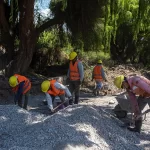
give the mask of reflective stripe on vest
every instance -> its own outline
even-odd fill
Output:
[[[31,88],[31,82],[29,81],[30,80],[25,77],[17,74],[13,75],[16,76],[18,81],[18,85],[12,89],[14,91],[12,92],[17,92],[19,87],[19,84],[22,82],[24,82],[23,90],[22,94],[24,94],[28,92]]]
[[[81,60],[77,60],[74,64],[74,66],[71,60],[70,63],[70,67],[69,65],[70,73],[70,80],[80,80],[80,76],[78,68],[78,62]]]
[[[51,94],[49,95],[57,96],[65,94],[65,91],[63,90],[58,89],[54,86],[56,81],[57,80],[51,80],[50,83],[50,91],[49,89],[47,93]]]
[[[94,79],[97,81],[102,81],[103,79],[101,73],[102,66],[96,65],[94,68]]]

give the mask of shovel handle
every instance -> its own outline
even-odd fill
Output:
[[[69,100],[66,100],[60,104],[53,109],[54,112],[62,105],[68,101]]]
[[[137,120],[144,115],[150,112],[150,109],[149,109],[145,111],[136,117],[136,121]]]

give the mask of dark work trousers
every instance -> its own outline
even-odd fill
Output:
[[[25,98],[24,101],[24,105],[23,102],[23,94],[21,94],[18,100],[18,106],[20,106],[22,108],[27,109],[28,102],[29,98],[30,91],[28,91],[28,92],[24,94]]]
[[[76,81],[69,81],[69,89],[72,95],[73,95],[74,92],[75,94],[75,99],[74,104],[78,104],[79,100],[80,92],[80,81],[78,80]]]
[[[140,96],[138,97],[137,102],[138,102],[138,106],[139,106],[140,114],[146,105],[147,104],[149,105],[150,108],[150,98],[145,98]],[[137,128],[139,128],[139,131],[141,130],[141,126],[142,126],[142,117],[138,119],[135,123],[137,122]],[[135,125],[136,125],[136,124]],[[139,126],[139,127],[138,127]]]
[[[141,112],[144,108],[146,105],[147,104],[148,104],[150,108],[150,98],[146,98],[139,96],[138,99],[137,99],[140,112],[141,114]]]
[[[65,100],[65,94],[60,95],[58,97],[60,98],[61,102],[64,102]],[[66,107],[70,104],[69,103],[68,101],[64,103],[65,108]],[[51,95],[52,98],[52,102],[54,102],[55,96]]]

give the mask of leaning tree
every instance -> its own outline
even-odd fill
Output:
[[[37,27],[36,27],[34,19],[35,16],[34,11],[35,0],[13,0],[7,1],[1,0],[0,3],[0,22],[1,42],[6,48],[8,53],[8,64],[6,70],[6,75],[9,76],[15,72],[20,73],[26,72],[32,60],[33,55],[35,48],[36,43],[39,37],[40,33],[54,25],[58,24],[62,24],[64,19],[63,18],[63,11],[60,15],[46,21],[41,25]],[[15,46],[15,41],[16,37],[19,41],[19,47],[15,57],[14,54],[14,50],[17,50],[13,47]]]

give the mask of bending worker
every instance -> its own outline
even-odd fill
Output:
[[[97,96],[99,95],[99,92],[103,86],[103,82],[102,84],[103,81],[107,81],[105,73],[102,65],[102,61],[100,60],[98,60],[97,63],[98,64],[94,67],[92,75],[92,82],[94,78],[95,82],[96,82],[96,86],[94,90],[94,95]]]
[[[114,79],[114,83],[119,89],[123,88],[126,89],[127,92],[130,98],[132,107],[134,113],[135,127],[133,128],[129,127],[127,128],[131,131],[138,132],[140,133],[142,124],[142,117],[141,117],[137,119],[136,117],[141,114],[141,112],[147,104],[150,106],[150,80],[142,76],[134,76],[124,77],[122,74]],[[136,95],[138,95],[138,97],[136,100]]]
[[[22,107],[20,108],[24,107],[22,108],[27,109],[28,102],[30,89],[31,89],[31,83],[28,78],[27,78],[24,76],[18,75],[20,74],[16,74],[12,76],[9,79],[9,84],[12,88],[12,89],[15,94],[14,99],[15,104],[18,103],[18,106]],[[23,102],[23,94],[25,96],[24,105]]]
[[[50,110],[50,114],[51,113],[55,112],[53,110],[53,103],[56,96],[58,96],[63,103],[65,100],[65,93],[66,95],[69,99],[73,99],[72,98],[71,94],[67,87],[55,80],[45,80],[47,81],[43,81],[41,85],[41,89],[43,93],[44,92],[46,96],[46,101],[47,99],[48,106]],[[68,106],[68,102],[67,102],[63,104],[66,106],[64,107]]]
[[[67,78],[69,81],[69,88],[72,95],[73,95],[74,92],[75,94],[75,99],[73,102],[73,97],[71,102],[70,100],[69,103],[71,106],[74,103],[74,104],[78,104],[80,95],[80,86],[82,83],[84,75],[84,72],[82,63],[79,59],[78,61],[77,53],[75,52],[71,52],[69,56],[69,58],[70,62],[68,71]]]

